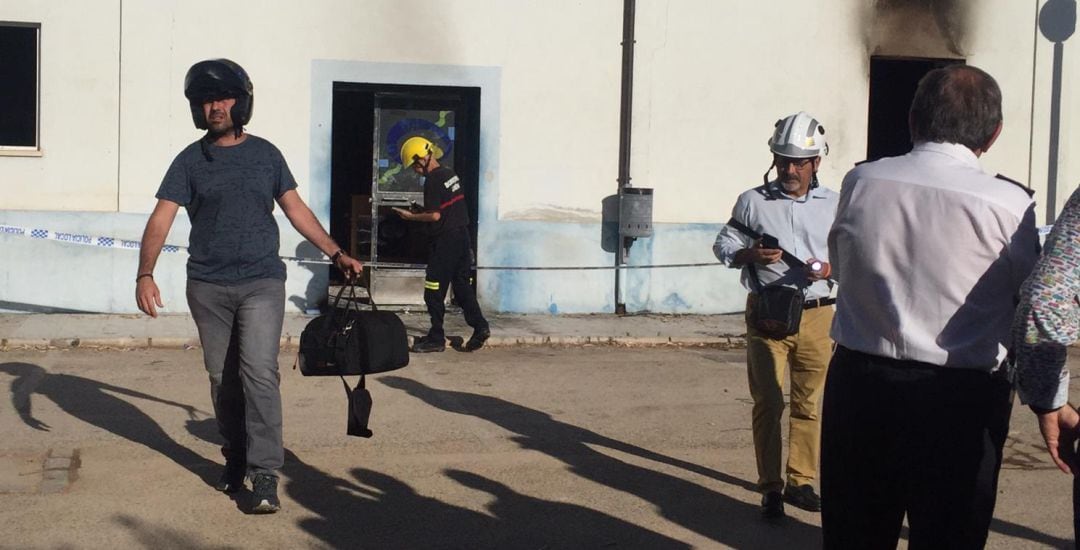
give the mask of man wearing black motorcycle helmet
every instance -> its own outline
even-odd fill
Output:
[[[199,333],[220,433],[225,441],[222,451],[227,463],[215,489],[229,493],[241,490],[246,475],[251,475],[254,513],[273,513],[281,507],[277,494],[277,471],[283,465],[282,420],[277,359],[284,313],[286,267],[279,257],[279,230],[272,211],[276,201],[296,230],[350,277],[362,272],[361,262],[343,253],[296,191],[297,185],[280,151],[268,141],[243,131],[253,112],[253,86],[242,66],[224,58],[197,62],[186,74],[184,92],[189,102],[194,125],[207,134],[181,151],[169,168],[156,195],[158,201],[143,234],[135,293],[139,309],[154,318],[163,303],[152,272],[179,207],[185,207],[191,223],[187,269],[187,300]]]

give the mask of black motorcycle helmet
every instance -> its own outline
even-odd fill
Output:
[[[230,112],[236,136],[240,135],[244,126],[250,121],[253,109],[253,85],[245,70],[235,62],[223,58],[198,62],[189,69],[185,78],[184,93],[189,101],[194,124],[199,129],[208,129],[208,124],[203,111],[203,104],[210,101],[235,97],[236,101]]]

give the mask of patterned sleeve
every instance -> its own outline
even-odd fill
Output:
[[[1072,195],[1048,238],[1045,251],[1021,289],[1021,294],[1013,329],[1015,349],[1017,390],[1023,403],[1042,409],[1055,409],[1065,405],[1068,400],[1069,373],[1066,364],[1068,347],[1080,337],[1080,223],[1080,188]]]

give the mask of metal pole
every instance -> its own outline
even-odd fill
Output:
[[[626,239],[622,234],[621,206],[623,190],[630,186],[631,120],[632,112],[634,28],[635,18],[635,0],[624,0],[623,36],[622,43],[622,68],[621,91],[619,157],[618,176],[618,192],[620,211],[617,244],[615,279],[615,314],[626,314],[626,308],[621,296],[621,273],[619,268],[624,264],[626,252]]]
[[[1055,222],[1057,209],[1056,205],[1059,159],[1062,74],[1063,56],[1063,42],[1055,42],[1053,50],[1052,80],[1051,91],[1050,134],[1048,151],[1048,176],[1046,224],[1051,224]]]
[[[1050,134],[1048,168],[1047,208],[1046,223],[1051,224],[1055,222],[1060,138],[1060,124],[1062,91],[1063,43],[1075,33],[1077,20],[1077,0],[1047,0],[1039,12],[1038,28],[1046,39],[1054,43],[1052,73],[1050,116]]]

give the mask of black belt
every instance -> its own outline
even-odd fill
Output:
[[[826,298],[820,298],[818,299],[805,301],[804,304],[803,309],[813,309],[818,307],[827,306],[835,304],[836,300],[837,299],[830,297]]]

